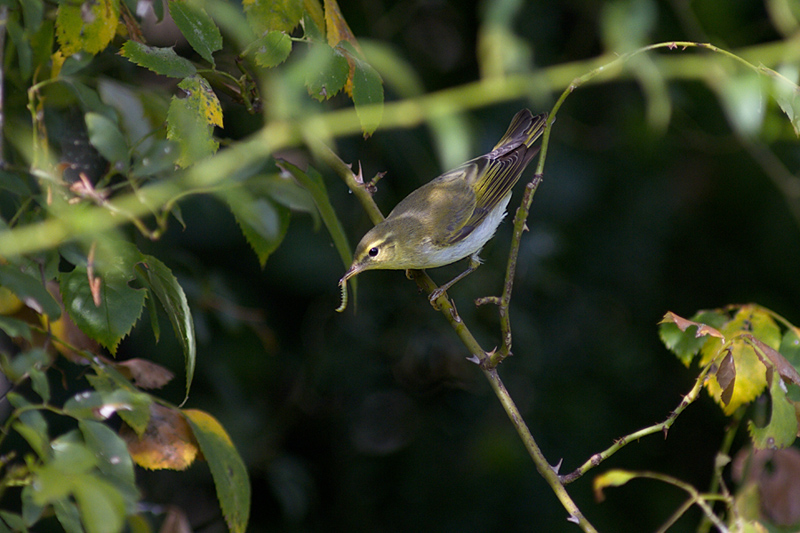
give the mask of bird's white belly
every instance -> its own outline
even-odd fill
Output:
[[[511,197],[510,193],[487,216],[482,224],[473,230],[467,237],[455,244],[444,247],[437,247],[431,246],[425,255],[427,259],[425,266],[419,268],[433,268],[449,264],[479,252],[483,247],[493,236],[500,223],[506,215],[506,209]]]

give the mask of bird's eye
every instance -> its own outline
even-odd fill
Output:
[[[376,247],[372,247],[368,252],[368,254],[370,257],[374,257],[378,255],[379,251],[380,250]]]

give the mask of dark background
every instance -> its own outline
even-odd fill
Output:
[[[223,422],[248,465],[253,486],[251,531],[416,531],[461,532],[578,530],[539,475],[495,396],[450,327],[400,271],[368,272],[359,276],[358,312],[334,313],[339,297],[337,282],[345,271],[326,231],[307,215],[295,214],[285,241],[262,270],[224,205],[212,197],[196,197],[181,205],[186,229],[175,223],[160,243],[141,243],[178,273],[192,303],[199,340],[197,373],[188,407],[204,408]],[[564,104],[553,131],[543,182],[536,194],[520,256],[511,312],[515,354],[501,365],[499,372],[549,461],[569,472],[622,436],[666,418],[693,384],[696,368],[687,369],[659,343],[656,324],[668,310],[687,317],[699,309],[754,301],[800,324],[798,259],[800,233],[787,201],[731,129],[715,93],[699,82],[668,82],[673,114],[665,132],[648,126],[644,96],[635,81],[617,81],[578,89]],[[606,502],[594,502],[590,479],[611,467],[660,471],[706,490],[727,421],[705,393],[675,423],[666,440],[657,434],[630,445],[568,489],[590,521],[602,531],[652,531],[662,524],[687,496],[673,488],[642,479],[608,492]],[[483,5],[472,1],[340,1],[341,8],[356,37],[390,43],[418,74],[427,92],[478,80],[476,41]],[[674,2],[642,2],[656,14],[648,42],[685,39],[710,42],[731,49],[780,39],[761,0]],[[345,161],[362,163],[366,177],[386,171],[375,198],[385,213],[408,192],[443,171],[431,131],[424,126],[406,130],[378,130],[373,137],[339,139],[336,150]],[[533,66],[542,67],[595,57],[603,52],[599,26],[605,3],[574,0],[523,2],[512,28],[531,47]],[[487,350],[499,343],[497,309],[472,306],[475,297],[499,294],[510,237],[510,216],[482,254],[486,264],[450,291],[465,321]],[[200,463],[185,473],[140,473],[146,501],[182,505],[198,531],[223,529],[208,468]],[[490,150],[524,100],[479,108],[464,115],[472,128],[470,157]],[[311,161],[324,174],[328,190],[353,247],[370,225],[362,210],[330,168]],[[146,321],[121,348],[121,356],[146,354],[181,369],[166,333],[154,348]],[[800,155],[789,121],[777,121],[765,145],[795,171]],[[245,135],[259,126],[229,104],[224,135]],[[672,531],[694,531],[700,515],[694,508]],[[429,272],[441,284],[463,268],[461,264]],[[515,208],[522,194],[520,183],[511,204]],[[733,449],[747,440],[742,429]],[[330,106],[348,105],[345,99],[334,99]]]

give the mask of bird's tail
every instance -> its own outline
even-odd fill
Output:
[[[523,144],[529,147],[533,144],[542,133],[544,129],[548,115],[546,112],[535,116],[527,109],[523,109],[514,116],[507,131],[494,148],[493,151],[507,152],[514,149]]]

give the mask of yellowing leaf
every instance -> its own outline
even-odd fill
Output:
[[[706,384],[708,392],[717,402],[722,404],[724,413],[729,415],[736,411],[740,406],[750,402],[763,392],[767,384],[766,377],[766,368],[752,347],[742,339],[734,339],[723,351],[724,356],[720,358],[720,364],[729,353],[732,358],[735,371],[733,378],[733,388],[729,389],[730,383],[721,383],[717,376],[713,376]],[[723,394],[727,390],[727,396],[723,399]],[[726,402],[728,395],[730,400]]]
[[[150,421],[144,433],[140,438],[129,426],[124,425],[120,431],[121,437],[125,440],[132,458],[141,467],[152,470],[159,469],[184,470],[193,463],[198,453],[198,447],[191,428],[179,411],[170,409],[155,403],[151,405],[151,414]]]
[[[251,496],[250,485],[247,469],[224,429],[214,417],[202,411],[194,410],[182,411],[192,428],[194,435],[209,466],[214,480],[218,499],[229,530],[234,533],[246,531],[249,517]]]
[[[0,315],[12,315],[21,309],[24,305],[22,301],[6,287],[0,287]]]
[[[120,14],[119,0],[87,0],[83,2],[77,1],[60,2],[56,18],[56,34],[60,47],[61,53],[66,57],[82,51],[95,54],[105,49],[115,35]]]
[[[178,86],[185,91],[187,97],[183,98],[172,97],[167,117],[167,138],[180,144],[181,154],[176,162],[184,168],[204,157],[215,153],[219,145],[213,138],[213,126],[222,127],[222,111],[219,101],[208,82],[200,76],[193,76],[183,80]]]
[[[603,501],[604,499],[603,489],[607,487],[617,487],[625,484],[632,479],[636,478],[637,476],[634,472],[618,469],[614,469],[608,471],[603,474],[596,477],[593,482],[593,488],[595,495],[596,501]]]

